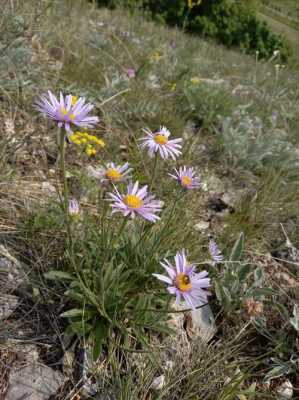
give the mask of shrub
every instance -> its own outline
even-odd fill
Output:
[[[202,34],[209,37],[214,38],[228,47],[237,46],[247,53],[259,51],[261,57],[267,58],[272,56],[274,50],[280,50],[282,61],[286,62],[290,55],[290,49],[284,38],[275,34],[271,33],[266,23],[259,20],[256,15],[253,7],[247,8],[242,2],[227,0],[203,0],[200,2],[193,2],[194,7],[188,7],[189,2],[185,0],[98,0],[99,5],[114,7],[117,5],[121,5],[130,9],[142,8],[156,20],[172,25],[183,27],[187,32]]]

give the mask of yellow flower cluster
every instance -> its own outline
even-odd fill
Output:
[[[85,132],[76,132],[69,136],[69,138],[72,143],[76,144],[76,145],[84,147],[84,149],[85,153],[89,156],[94,156],[97,152],[97,147],[103,148],[105,146],[105,142],[101,139],[100,139],[93,135],[91,135]]]

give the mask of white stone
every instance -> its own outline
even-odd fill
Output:
[[[19,298],[13,295],[7,294],[3,294],[5,295],[0,295],[0,321],[8,318],[13,312],[17,306],[19,302]]]
[[[163,375],[161,375],[155,378],[154,379],[150,387],[152,389],[157,391],[162,389],[165,385],[165,376]]]
[[[287,380],[281,384],[277,390],[278,396],[279,394],[279,399],[287,400],[288,399],[292,399],[293,395],[293,387],[292,383],[288,380]]]
[[[208,304],[204,306],[195,310],[191,311],[192,325],[188,331],[189,337],[191,332],[192,339],[201,338],[204,342],[208,342],[215,334],[217,329],[216,326],[213,313],[209,305]]]
[[[209,229],[210,225],[210,223],[205,221],[202,221],[194,225],[195,230],[200,231],[204,231],[208,229]]]
[[[14,369],[10,372],[8,389],[6,395],[5,400],[15,400],[19,399],[34,400],[47,400],[50,396],[55,394],[62,385],[64,380],[63,376],[61,373],[41,364],[34,364]]]

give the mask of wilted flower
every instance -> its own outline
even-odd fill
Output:
[[[202,0],[187,0],[189,10],[190,9],[191,9],[196,6],[199,5],[200,5],[201,1]]]
[[[126,71],[127,77],[130,79],[132,79],[136,77],[136,70],[133,68],[128,68]]]
[[[246,298],[244,301],[244,307],[245,315],[247,319],[254,319],[263,313],[263,303],[256,301],[251,297],[250,298]]]
[[[185,165],[184,167],[180,167],[178,171],[175,167],[175,170],[174,168],[175,174],[169,174],[171,177],[178,181],[181,186],[185,189],[193,189],[197,188],[201,186],[200,178],[195,175],[196,173],[193,167],[187,168]]]
[[[139,184],[137,180],[134,185],[130,183],[127,188],[127,194],[123,195],[115,188],[115,193],[110,193],[108,194],[111,198],[113,202],[112,205],[113,212],[111,213],[120,212],[125,216],[130,216],[134,218],[136,214],[141,216],[147,220],[154,222],[161,218],[155,214],[160,212],[162,207],[164,203],[162,201],[154,200],[155,196],[148,194],[147,189],[147,185],[139,189]]]
[[[211,239],[209,243],[209,252],[210,254],[214,265],[219,262],[223,261],[224,257],[223,256],[218,248],[217,244],[216,244],[215,240]]]
[[[68,208],[68,212],[70,216],[78,216],[80,212],[80,207],[78,201],[75,199],[70,199],[69,201]]]
[[[95,168],[91,166],[89,167],[88,168],[89,175],[98,179],[102,182],[108,181],[112,183],[116,183],[120,181],[122,181],[131,177],[130,175],[129,175],[133,168],[129,168],[129,163],[125,163],[124,165],[117,165],[114,163],[107,163],[104,167],[102,166]]]
[[[60,128],[64,126],[67,131],[71,131],[71,124],[81,127],[92,128],[98,121],[98,117],[94,116],[89,116],[90,111],[93,109],[93,105],[89,103],[85,104],[86,100],[81,96],[78,100],[76,96],[68,95],[64,97],[60,91],[60,97],[59,101],[51,91],[48,91],[48,98],[45,96],[41,96],[39,100],[35,103],[37,109],[48,118],[49,118],[57,122]]]
[[[155,277],[169,285],[167,289],[170,294],[176,295],[176,304],[180,302],[182,297],[189,306],[193,309],[208,302],[207,301],[207,297],[210,293],[206,289],[211,286],[207,271],[203,271],[199,273],[195,272],[196,265],[187,262],[184,249],[178,252],[174,258],[175,262],[175,266],[170,263],[167,259],[160,263],[167,273],[168,276],[157,274],[153,274]]]
[[[277,122],[278,117],[278,113],[275,111],[273,111],[271,115],[271,121],[274,126]]]
[[[158,152],[163,159],[167,159],[170,155],[174,160],[181,154],[181,147],[182,138],[175,139],[169,140],[170,132],[166,127],[162,126],[157,132],[153,132],[148,129],[143,129],[147,136],[140,139],[144,142],[141,144],[141,148],[149,148],[148,154],[153,158],[154,153]]]

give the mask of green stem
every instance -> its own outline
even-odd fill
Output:
[[[157,163],[158,157],[158,153],[155,153],[155,156],[153,169],[152,176],[149,186],[149,193],[151,190],[155,179],[156,173]]]
[[[65,219],[67,234],[68,243],[70,246],[71,250],[71,254],[73,257],[73,248],[71,230],[71,223],[69,214],[68,203],[68,187],[66,174],[65,159],[65,133],[62,129],[58,131],[59,139],[60,162],[60,170],[63,182],[62,195],[62,199],[61,197],[63,211],[65,215]]]
[[[177,196],[175,196],[172,207],[170,211],[169,215],[164,225],[156,239],[151,247],[149,254],[153,254],[154,251],[156,246],[160,241],[160,239],[169,225],[169,223],[170,223],[175,210],[177,204],[184,195],[186,193],[183,193],[180,197],[180,191]]]
[[[111,248],[112,250],[115,244],[116,240],[120,238],[127,223],[129,218],[127,217],[125,217],[121,226],[120,227],[118,232],[113,239],[111,244]]]

